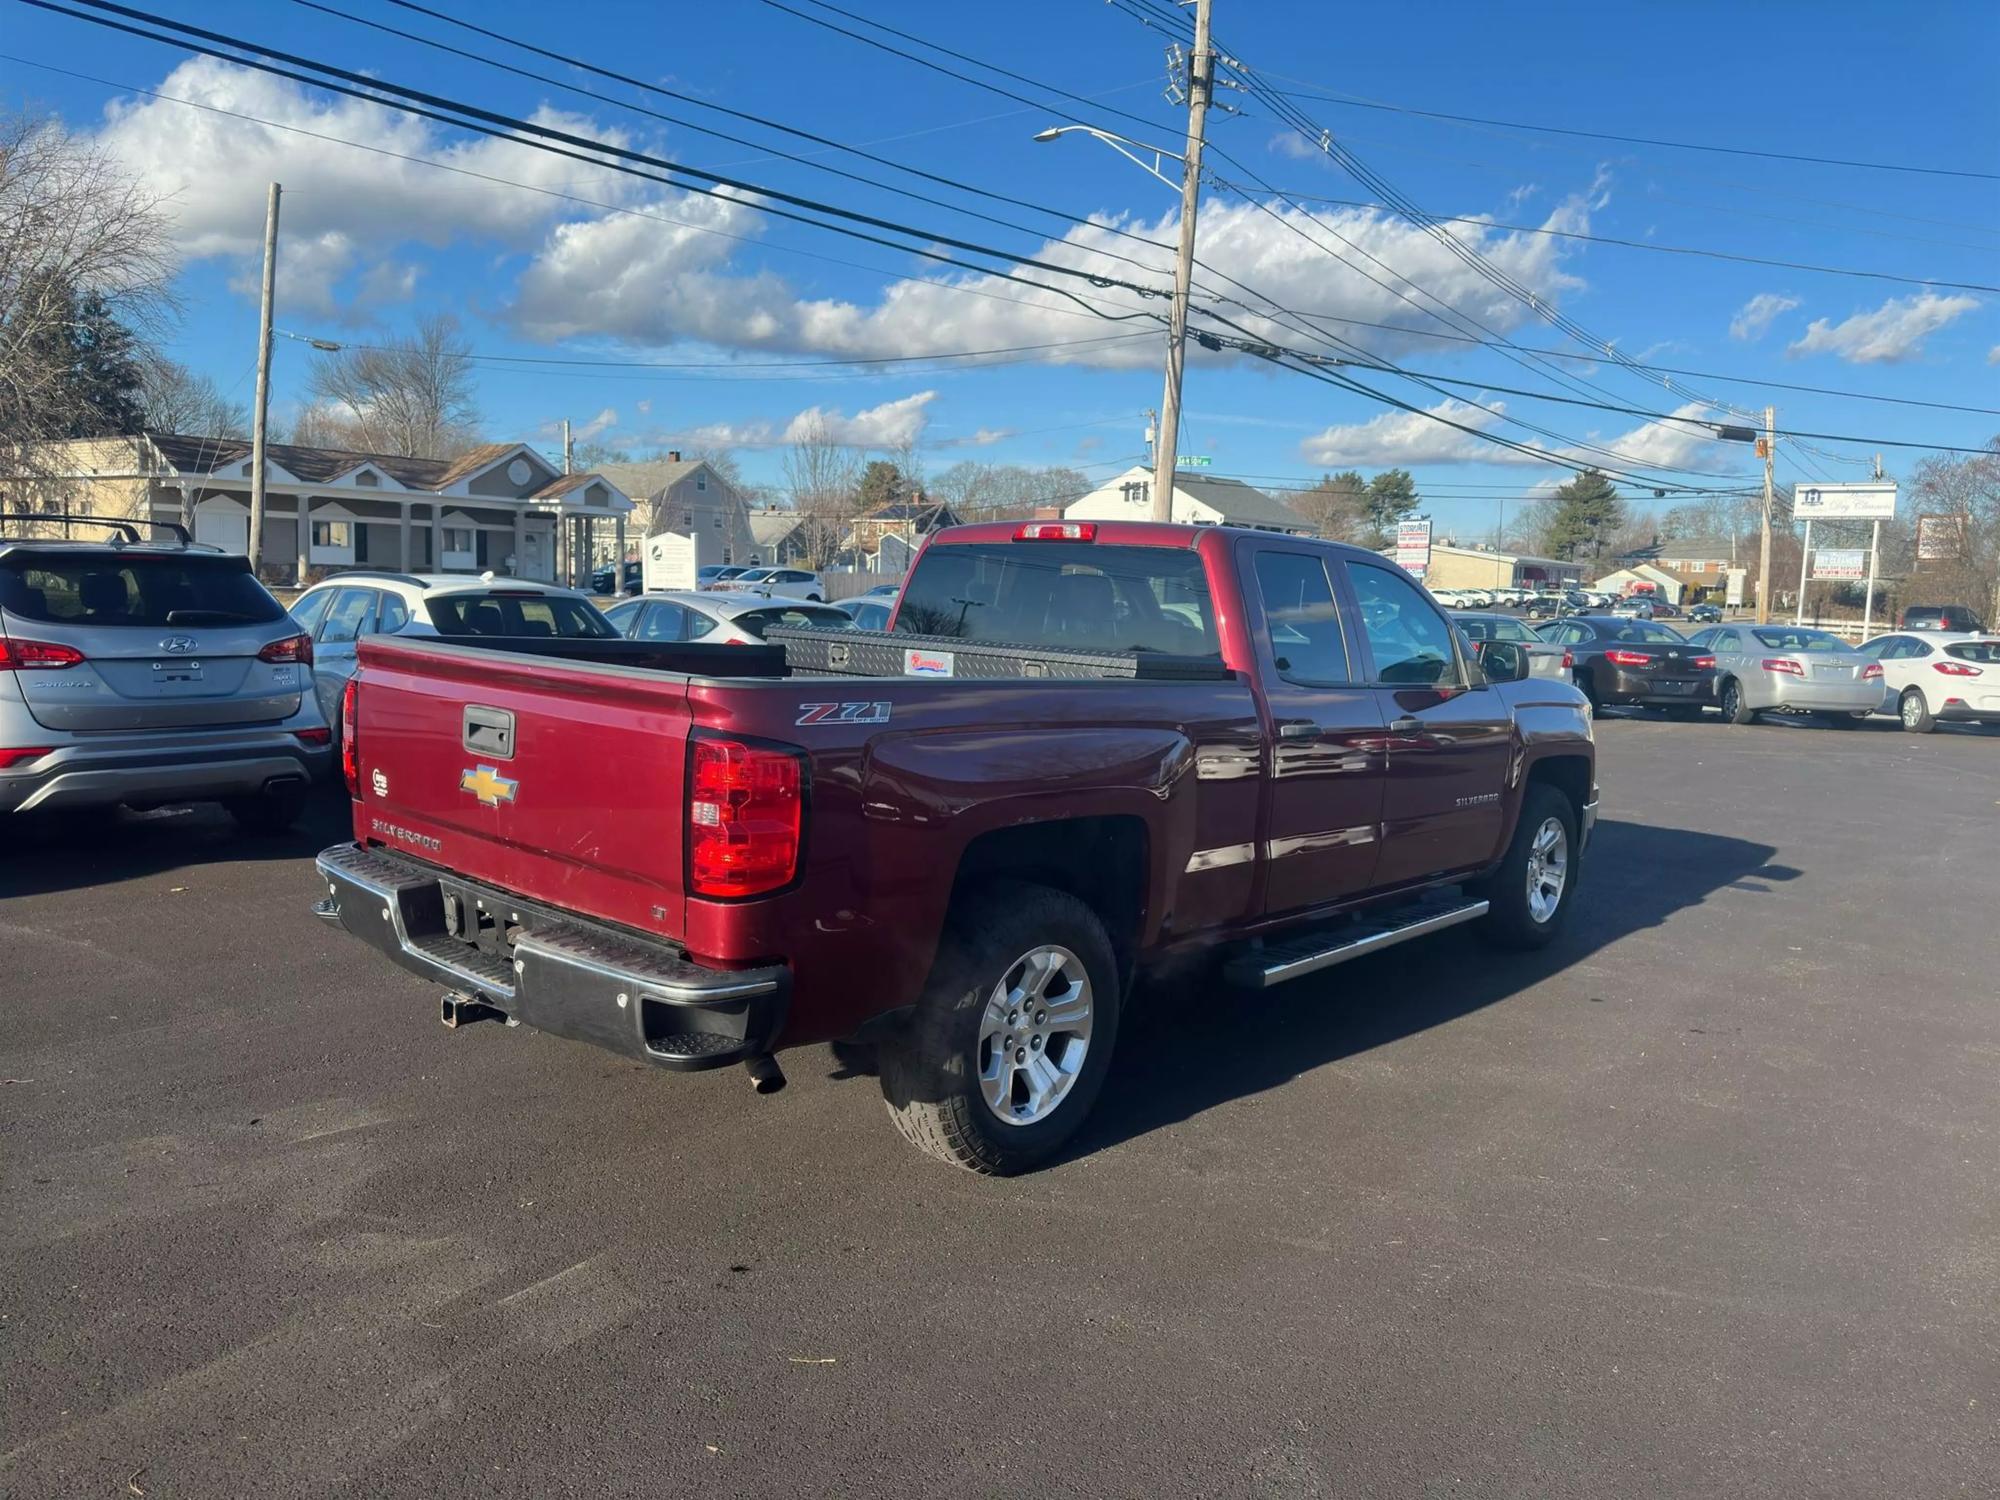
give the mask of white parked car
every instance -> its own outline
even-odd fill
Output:
[[[826,589],[818,572],[799,568],[768,566],[749,569],[732,578],[717,582],[712,587],[714,592],[736,592],[804,599],[813,602],[825,602]]]
[[[596,606],[584,592],[555,585],[495,575],[409,574],[364,570],[342,572],[308,588],[292,604],[289,612],[303,632],[313,637],[312,661],[316,694],[336,744],[340,743],[340,708],[346,680],[354,673],[359,638],[377,633],[413,636],[465,635],[570,638],[607,637],[612,634]]]
[[[612,606],[603,613],[615,633],[630,639],[660,643],[757,644],[763,641],[765,631],[773,627],[847,629],[857,628],[854,618],[839,608],[803,600],[712,590],[693,592],[667,592],[639,595]]]
[[[1897,715],[1907,732],[1929,733],[1939,721],[2000,724],[2000,636],[1908,630],[1876,637],[1859,648],[1862,655],[1880,667],[1882,698],[1871,711]]]

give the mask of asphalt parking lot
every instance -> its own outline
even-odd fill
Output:
[[[1199,987],[1143,995],[1103,1107],[1071,1160],[1025,1180],[980,1181],[914,1155],[888,1126],[873,1079],[823,1049],[789,1055],[790,1090],[758,1100],[738,1072],[672,1079],[527,1031],[440,1029],[430,991],[308,919],[311,853],[342,834],[341,804],[289,841],[244,841],[216,811],[7,830],[1,855],[0,1488],[13,1496],[510,1495],[1993,1495],[2000,1446],[2000,731],[1731,727],[1616,715],[1599,726],[1604,815],[1571,931],[1546,954],[1497,955],[1455,932],[1257,998]]]

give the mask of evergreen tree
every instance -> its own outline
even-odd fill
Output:
[[[1553,492],[1554,508],[1546,540],[1553,557],[1572,561],[1580,555],[1598,558],[1608,537],[1623,524],[1624,506],[1613,483],[1602,472],[1590,467]]]
[[[1421,503],[1412,475],[1406,470],[1398,468],[1378,473],[1367,487],[1366,508],[1370,544],[1379,548],[1389,545],[1395,538],[1398,522],[1413,516]]]

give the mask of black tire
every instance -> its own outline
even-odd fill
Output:
[[[1498,868],[1474,888],[1474,894],[1490,902],[1488,913],[1478,924],[1482,937],[1497,946],[1520,950],[1538,949],[1552,942],[1566,924],[1580,872],[1578,812],[1570,800],[1554,787],[1532,782],[1526,789],[1514,835]],[[1529,866],[1537,838],[1552,818],[1561,824],[1564,875],[1553,911],[1538,917],[1529,895]]]
[[[1719,705],[1724,722],[1733,725],[1746,725],[1752,723],[1756,716],[1755,711],[1744,702],[1740,685],[1734,678],[1724,680],[1719,690]]]
[[[1109,1064],[1120,1016],[1120,975],[1110,941],[1099,918],[1076,897],[1048,887],[1011,880],[987,884],[955,903],[929,983],[909,1023],[881,1047],[881,1088],[891,1117],[906,1140],[928,1155],[977,1173],[1010,1176],[1041,1165],[1062,1148],[1094,1107]],[[1022,1124],[1003,1120],[982,1087],[982,1063],[1004,1063],[1004,1052],[981,1040],[989,1004],[1003,983],[1019,977],[1024,958],[1043,946],[1061,948],[1081,966],[1088,989],[1089,1032],[1080,1061],[1046,1116]],[[1025,1081],[1010,1064],[1001,1068],[1010,1103]],[[1040,1053],[1045,1039],[1025,1014],[1021,1025],[1028,1045]],[[1062,1067],[1052,1034],[1042,1059]],[[1077,1039],[1063,1038],[1066,1051]]]
[[[1606,710],[1595,681],[1595,674],[1586,674],[1578,685],[1588,701],[1591,717],[1594,719],[1603,717]]]
[[[1905,690],[1899,702],[1899,716],[1902,727],[1907,733],[1930,733],[1936,728],[1936,721],[1921,690],[1913,687]]]
[[[245,832],[261,836],[276,835],[288,832],[298,821],[305,809],[308,793],[307,783],[302,780],[285,783],[258,796],[232,799],[225,803],[226,808]]]
[[[1666,704],[1663,711],[1669,719],[1685,722],[1693,722],[1701,720],[1704,716],[1704,710],[1701,704]]]

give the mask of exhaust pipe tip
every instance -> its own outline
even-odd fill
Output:
[[[774,1057],[769,1054],[761,1054],[746,1059],[744,1065],[754,1092],[761,1096],[772,1095],[784,1089],[787,1082],[784,1072]]]

